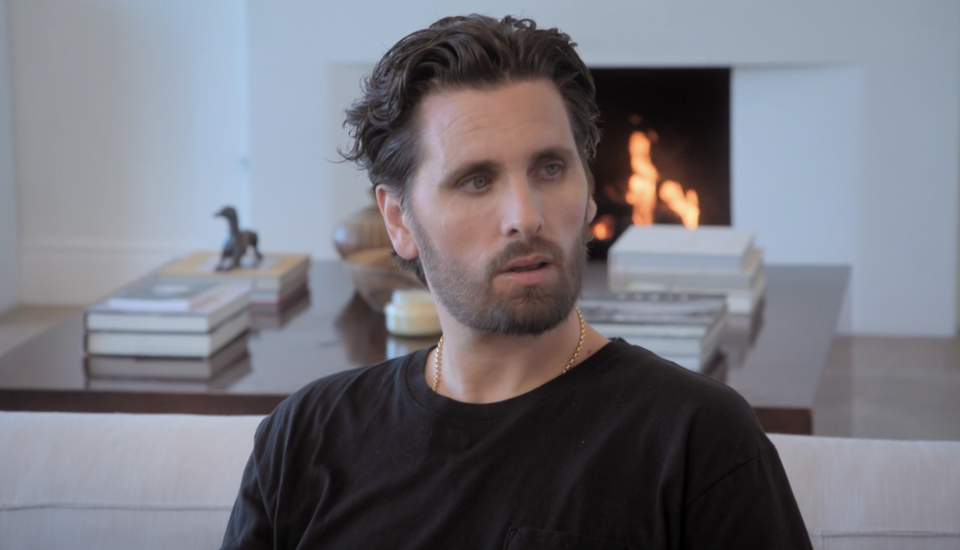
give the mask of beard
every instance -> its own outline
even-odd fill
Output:
[[[522,241],[512,241],[487,263],[481,275],[464,265],[452,262],[438,251],[414,218],[411,225],[420,253],[420,260],[433,295],[457,321],[481,333],[522,336],[536,336],[554,328],[566,319],[579,297],[587,253],[587,243],[590,239],[589,224],[585,217],[582,233],[568,252],[557,244],[538,235]],[[548,284],[517,288],[507,292],[497,292],[493,285],[493,280],[506,264],[518,257],[537,253],[550,254],[558,273],[558,279]]]

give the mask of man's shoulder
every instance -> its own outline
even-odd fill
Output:
[[[654,426],[659,438],[671,439],[677,444],[697,446],[701,452],[729,454],[731,460],[756,454],[768,449],[770,445],[751,407],[741,395],[725,384],[700,373],[691,371],[659,357],[644,348],[628,344],[621,340],[615,340],[607,357],[596,366],[603,376],[597,376],[596,390],[607,401],[624,411],[624,422],[638,424],[640,431]]]
[[[346,392],[360,392],[391,388],[397,381],[399,372],[416,353],[408,355],[390,359],[371,365],[339,372],[318,379],[308,384],[290,396],[286,401],[292,402],[305,401],[312,401],[317,397]]]
[[[603,373],[604,385],[620,388],[619,392],[628,392],[664,406],[684,408],[694,405],[700,408],[743,409],[750,410],[749,406],[739,394],[727,385],[702,373],[692,371],[660,357],[644,348],[616,339],[609,344],[610,350],[599,363]]]
[[[400,391],[404,380],[404,368],[418,353],[391,359],[372,365],[340,372],[321,378],[309,383],[282,401],[265,420],[261,427],[261,431],[269,429],[296,430],[300,426],[314,425],[340,409],[373,407]]]

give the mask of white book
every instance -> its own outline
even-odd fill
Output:
[[[625,338],[628,336],[644,338],[690,338],[699,340],[704,337],[710,327],[706,324],[669,324],[661,322],[643,323],[599,323],[593,322],[589,325],[606,337],[620,336]]]
[[[86,383],[88,389],[104,391],[117,391],[154,393],[159,392],[203,392],[211,390],[224,390],[231,387],[253,371],[250,356],[245,355],[223,370],[208,378],[185,378],[165,376],[150,377],[128,376],[87,376]],[[105,356],[98,359],[110,359]],[[184,359],[189,362],[197,360]],[[146,359],[137,358],[140,362]]]
[[[717,322],[726,314],[725,294],[699,294],[652,292],[610,291],[586,291],[578,302],[583,318],[592,325],[612,323],[626,325],[670,326],[679,325],[702,325],[709,326]]]
[[[611,247],[608,253],[608,260],[611,265],[628,267],[714,269],[740,271],[746,267],[748,252],[753,246],[754,232],[727,227],[703,226],[693,230],[677,225],[658,225],[642,226],[632,225],[626,230]]]
[[[203,293],[204,299],[186,311],[135,311],[113,307],[112,298],[90,307],[85,311],[85,328],[89,331],[93,331],[203,333],[211,332],[222,323],[250,307],[250,287],[245,285],[225,284],[213,284],[211,288]]]
[[[85,359],[86,371],[89,377],[114,378],[204,380],[210,379],[227,369],[231,368],[248,355],[247,337],[239,336],[208,358],[131,357],[96,355],[88,355]]]
[[[593,325],[600,333],[609,338],[620,337],[632,344],[643,347],[661,356],[690,356],[705,359],[713,355],[719,344],[726,326],[725,315],[722,320],[710,326],[706,332],[698,336],[671,336],[638,334],[629,330],[630,325],[624,325],[628,330],[617,330],[616,326],[606,327],[602,330]]]
[[[198,281],[168,282],[152,279],[141,281],[119,291],[107,298],[105,305],[112,310],[123,311],[154,312],[185,312],[190,310],[207,299],[209,294],[217,285],[215,281]]]
[[[281,294],[291,286],[298,283],[309,270],[309,254],[265,254],[260,262],[254,263],[247,257],[236,270],[220,271],[215,270],[220,260],[220,253],[212,251],[199,251],[179,259],[164,267],[156,274],[159,280],[174,282],[187,282],[192,281],[207,282],[211,281],[249,284],[257,293],[262,292]]]
[[[725,292],[729,290],[750,290],[754,285],[756,280],[765,269],[763,262],[763,249],[753,247],[747,253],[746,262],[742,270],[730,270],[626,266],[608,262],[608,283],[611,289],[625,289],[668,292],[675,292],[684,290],[701,293]]]
[[[752,315],[754,311],[764,297],[767,285],[766,275],[762,274],[757,280],[754,287],[749,291],[745,292],[739,291],[735,291],[727,293],[727,302],[728,308],[731,313]]]
[[[718,290],[705,288],[682,286],[678,285],[669,287],[668,292],[679,293],[704,294],[719,293],[725,297],[729,313],[740,314],[751,314],[764,296],[766,288],[766,275],[765,269],[761,269],[753,281],[752,287],[746,290],[733,289],[729,290]],[[620,292],[651,292],[649,285],[639,281],[621,280],[618,287],[610,286]]]
[[[251,305],[263,309],[275,309],[283,306],[296,300],[305,293],[309,292],[308,285],[308,277],[305,271],[301,277],[282,290],[263,290],[255,289],[251,295]]]
[[[208,333],[119,332],[97,331],[87,332],[85,336],[86,351],[90,354],[162,357],[208,357],[248,329],[250,324],[250,311],[244,310]]]

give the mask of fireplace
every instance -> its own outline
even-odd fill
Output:
[[[629,225],[657,223],[684,224],[692,229],[699,225],[730,225],[730,70],[713,68],[652,69],[646,68],[596,68],[591,70],[597,87],[597,100],[601,113],[600,125],[602,137],[591,169],[596,183],[595,196],[599,210],[591,228],[594,237],[589,246],[591,259],[606,259],[608,249]]]

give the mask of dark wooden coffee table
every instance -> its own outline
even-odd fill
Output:
[[[207,381],[183,381],[92,378],[85,374],[82,313],[75,315],[0,357],[0,410],[161,413],[232,414],[267,414],[289,394],[316,378],[384,360],[388,351],[393,355],[434,344],[436,339],[410,340],[387,336],[383,316],[375,313],[354,293],[353,285],[339,262],[322,261],[312,264],[309,295],[280,314],[258,316],[248,338],[249,357]],[[768,289],[760,317],[753,320],[754,336],[750,346],[750,324],[743,318],[732,323],[723,343],[726,353],[710,368],[709,375],[724,381],[747,398],[767,432],[812,434],[812,409],[834,332],[850,269],[842,266],[768,266]],[[584,285],[604,285],[605,265],[590,263]]]

